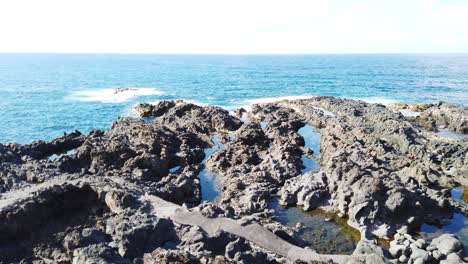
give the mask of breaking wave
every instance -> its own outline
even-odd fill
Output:
[[[128,88],[111,88],[92,90],[82,90],[74,92],[68,99],[86,102],[91,102],[114,103],[121,103],[141,96],[160,95],[164,94],[163,92],[155,88],[135,88],[132,87]]]

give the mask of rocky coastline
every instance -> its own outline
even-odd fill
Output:
[[[49,142],[37,141],[30,144],[0,144],[0,263],[304,263],[466,263],[465,246],[456,234],[443,234],[429,241],[418,236],[419,227],[426,223],[442,225],[456,213],[468,217],[468,206],[450,197],[452,188],[468,187],[468,107],[444,103],[421,105],[384,105],[331,97],[316,97],[252,105],[250,109],[239,109],[233,112],[214,106],[201,106],[179,100],[139,105],[135,109],[141,118],[124,117],[115,121],[108,131],[92,131],[87,135],[75,131]],[[313,246],[298,235],[303,226],[292,227],[279,222],[271,202],[276,202],[285,207],[299,207],[305,211],[320,209],[342,219],[360,235],[352,254],[330,254],[316,251]],[[215,173],[220,186],[219,197],[212,201],[203,201],[200,174],[204,169]],[[313,126],[320,134],[320,154],[307,147],[299,131],[303,126]],[[314,159],[321,167],[304,173],[303,156]],[[208,157],[204,150],[213,146],[215,136],[221,145]],[[458,136],[452,139],[437,132],[442,130],[452,132]],[[402,115],[401,109],[415,111],[413,116]]]

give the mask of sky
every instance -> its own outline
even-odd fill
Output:
[[[212,54],[292,54],[321,53],[468,53],[468,0],[257,0],[164,0],[0,0],[0,52],[93,53],[167,53]]]

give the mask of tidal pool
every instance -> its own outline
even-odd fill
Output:
[[[454,213],[452,218],[450,220],[449,224],[445,225],[439,225],[423,224],[420,228],[420,233],[421,237],[427,240],[433,239],[445,233],[450,233],[455,235],[461,240],[464,245],[464,249],[465,255],[468,254],[468,218],[460,213]],[[452,189],[451,193],[454,200],[462,204],[467,204],[467,187],[459,188]]]
[[[154,121],[155,119],[156,121],[156,117],[144,117],[142,118],[145,123],[150,123]]]
[[[178,171],[181,167],[179,166],[175,166],[177,167],[174,167],[170,169],[169,170],[170,173],[174,173]]]
[[[308,212],[304,211],[299,207],[282,207],[276,200],[269,203],[269,208],[275,210],[275,215],[278,221],[285,226],[294,227],[299,223],[303,224],[298,234],[300,238],[307,242],[308,246],[319,253],[324,254],[352,254],[360,237],[359,231],[347,225],[347,219],[338,217],[336,214],[327,212],[320,209],[313,210]]]
[[[198,177],[200,181],[201,189],[202,201],[206,201],[213,202],[219,197],[221,187],[218,175],[210,171],[205,167],[199,174]],[[213,146],[205,149],[204,154],[205,152],[205,157],[201,163],[205,163],[208,159],[214,152],[222,150],[224,148],[224,144],[220,144],[219,140],[218,135],[214,135],[212,140],[213,142]]]
[[[211,172],[206,168],[204,168],[199,174],[199,178],[201,186],[201,189],[202,201],[207,201],[212,202],[216,201],[220,194],[220,185],[218,175],[212,172]]]
[[[423,224],[420,229],[420,236],[426,240],[431,240],[445,233],[455,234],[462,242],[464,245],[464,249],[465,255],[468,254],[468,218],[463,215],[464,214],[458,213],[454,213],[454,214],[449,224],[441,226],[432,225],[428,224]]]
[[[455,188],[451,190],[451,195],[454,200],[459,203],[464,205],[468,205],[468,187],[461,187],[459,188]]]
[[[52,155],[48,157],[48,160],[52,161],[64,155],[72,155],[76,153],[76,149],[72,149],[72,150],[67,151],[63,153],[55,154]]]
[[[438,131],[436,134],[441,137],[449,138],[453,139],[458,140],[468,139],[468,136],[467,136],[463,134],[453,132],[441,127],[437,126]]]
[[[301,171],[302,175],[303,174],[310,171],[318,171],[320,168],[320,166],[316,159],[320,154],[320,134],[315,127],[309,125],[305,125],[305,126],[299,129],[298,132],[304,139],[305,143],[305,147],[313,150],[313,158],[307,157],[306,155],[302,155],[301,159],[304,167]]]

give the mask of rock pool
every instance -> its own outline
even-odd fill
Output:
[[[200,181],[202,198],[202,201],[206,201],[213,202],[219,197],[221,187],[219,180],[218,175],[208,170],[205,166],[202,171],[199,173],[198,177]],[[201,163],[205,163],[208,159],[214,152],[222,150],[224,148],[224,144],[220,144],[218,137],[218,135],[214,135],[212,140],[213,142],[213,146],[205,149],[204,154],[205,152],[205,157]]]
[[[341,218],[332,213],[326,212],[320,209],[313,210],[308,212],[304,211],[299,207],[290,207],[286,208],[279,205],[279,204],[276,200],[269,203],[269,208],[275,210],[275,216],[281,224],[294,228],[299,222],[302,226],[297,235],[302,239],[307,242],[308,246],[320,253],[325,254],[352,254],[355,248],[357,243],[360,239],[360,235],[359,231],[347,225],[345,218]]]
[[[440,137],[448,138],[456,140],[463,140],[468,138],[466,135],[450,131],[450,130],[443,128],[439,126],[437,127],[438,131],[436,134]]]
[[[313,150],[313,158],[306,155],[302,155],[302,160],[304,168],[300,172],[305,173],[311,171],[316,171],[320,169],[320,166],[316,159],[320,154],[320,133],[313,126],[309,125],[305,125],[305,126],[299,129],[298,132],[304,139],[305,143],[304,147],[309,148]]]
[[[450,233],[455,235],[463,242],[464,246],[465,255],[468,254],[468,218],[461,213],[454,213],[452,217],[447,225],[439,225],[423,224],[420,229],[420,234],[423,239],[429,240],[437,237],[445,233]],[[462,188],[455,188],[451,190],[451,194],[453,199],[459,203],[466,205],[466,187]]]
[[[445,233],[449,233],[455,235],[463,242],[464,246],[465,255],[468,254],[468,218],[463,215],[464,214],[458,213],[454,213],[452,219],[450,219],[450,223],[446,225],[439,226],[428,224],[423,224],[420,229],[420,233],[421,237],[425,239],[426,241],[431,240]]]
[[[72,149],[72,150],[67,151],[63,153],[55,154],[54,154],[50,156],[49,156],[48,160],[52,161],[64,155],[72,155],[76,153],[76,149]]]

